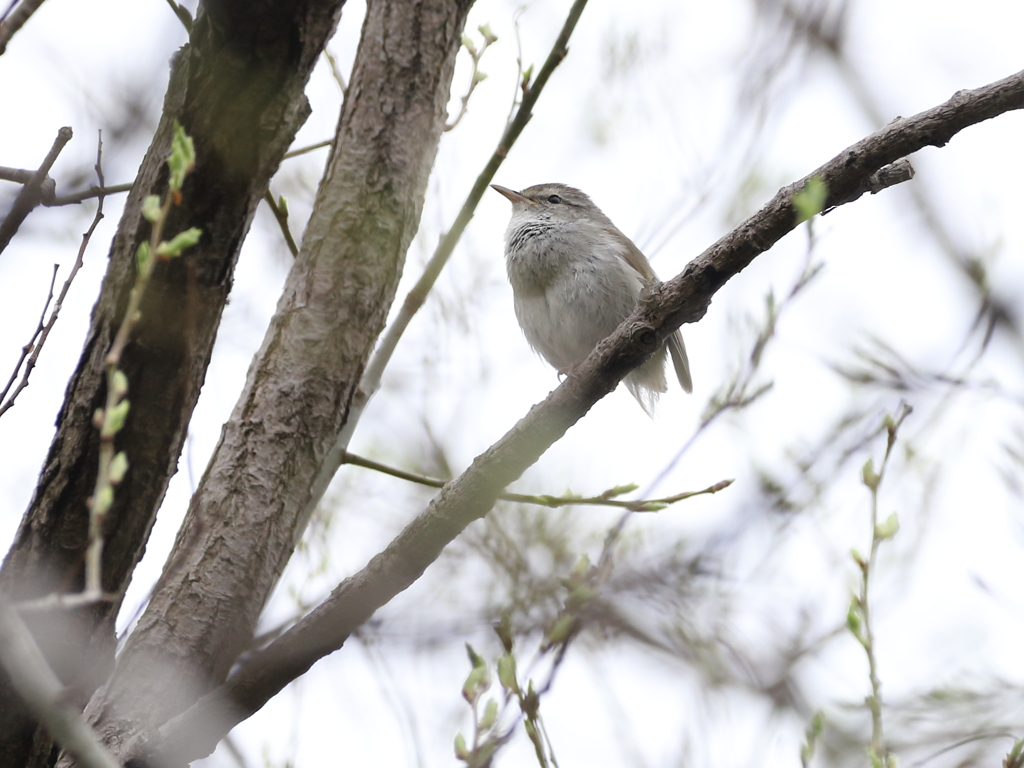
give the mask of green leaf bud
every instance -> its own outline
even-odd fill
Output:
[[[162,215],[161,202],[159,196],[155,195],[149,195],[144,199],[142,207],[142,216],[152,223],[160,219]]]
[[[129,465],[125,451],[121,451],[115,455],[111,462],[109,470],[109,476],[110,482],[114,485],[119,484],[124,477]]]

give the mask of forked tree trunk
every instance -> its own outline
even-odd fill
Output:
[[[118,660],[112,678],[95,696],[86,712],[114,753],[125,758],[133,747],[128,741],[169,720],[221,681],[251,641],[257,620],[308,521],[303,515],[322,461],[345,422],[366,362],[386,321],[408,249],[418,227],[427,183],[445,121],[451,79],[470,0],[370,1],[348,93],[331,155],[302,244],[275,314],[238,402],[193,499],[158,588]]]
[[[127,201],[78,367],[70,380],[53,441],[32,500],[0,572],[0,587],[17,600],[81,588],[87,532],[87,499],[93,491],[99,441],[91,416],[104,398],[103,359],[122,316],[135,275],[135,250],[150,232],[139,211],[144,197],[162,192],[166,182],[166,160],[174,120],[179,121],[195,141],[199,161],[169,222],[170,233],[193,225],[203,229],[202,242],[184,257],[160,266],[146,297],[142,317],[121,363],[130,383],[131,416],[117,440],[132,462],[110,513],[102,577],[103,589],[122,597],[141,556],[158,508],[177,464],[232,282],[235,262],[261,196],[309,111],[303,90],[324,46],[334,32],[344,0],[305,0],[245,3],[210,0],[202,6],[188,43],[175,57],[161,121]],[[72,623],[67,616],[34,617],[32,623],[55,668],[72,690],[87,697],[111,669],[114,649],[113,625],[121,599],[78,614]],[[0,768],[50,763],[45,733],[33,748],[35,724],[0,669]]]

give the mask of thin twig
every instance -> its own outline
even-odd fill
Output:
[[[264,199],[270,208],[278,224],[287,245],[293,257],[298,257],[299,250],[288,225],[288,213],[286,208],[277,204],[269,188],[264,195]]]
[[[919,768],[933,762],[937,758],[949,752],[971,743],[987,740],[1004,739],[1008,738],[1017,741],[1017,734],[1012,731],[997,729],[986,731],[981,731],[960,739],[950,744],[946,745],[918,760],[909,764],[910,768]],[[1009,764],[1004,760],[1005,768],[1010,768]]]
[[[876,474],[870,459],[864,466],[862,473],[863,482],[869,488],[871,496],[871,542],[869,555],[866,561],[855,550],[854,558],[861,571],[860,591],[851,604],[847,621],[851,630],[864,649],[868,660],[871,694],[865,699],[872,718],[872,733],[869,751],[873,763],[887,768],[895,764],[885,744],[883,724],[881,683],[878,675],[876,655],[874,651],[874,638],[870,594],[871,576],[875,569],[878,548],[883,541],[890,539],[895,535],[898,524],[894,515],[884,524],[879,524],[878,513],[879,489],[886,471],[899,428],[912,411],[912,407],[902,402],[896,417],[886,415],[884,426],[887,436],[886,450],[880,466]]]
[[[308,146],[289,151],[283,157],[283,159],[290,159],[319,149],[328,147],[333,143],[333,139],[328,139]]]
[[[40,188],[41,204],[45,207],[56,207],[78,203],[91,198],[130,191],[134,183],[125,183],[108,187],[98,186],[92,186],[85,190],[60,196],[55,194],[55,181],[48,176],[43,181]],[[24,184],[30,183],[36,171],[0,166],[0,180]]]
[[[466,93],[462,96],[460,111],[453,120],[445,125],[444,132],[452,131],[461,121],[468,111],[468,105],[473,93],[478,85],[487,77],[478,67],[485,52],[493,43],[497,41],[497,37],[492,33],[488,25],[482,25],[478,28],[483,38],[483,44],[478,50],[468,35],[464,34],[462,44],[469,54],[472,62],[472,71]]]
[[[133,188],[134,182],[129,183],[124,183],[107,187],[99,186],[93,186],[81,191],[64,195],[56,196],[48,202],[44,200],[43,205],[47,207],[55,207],[79,203],[95,197],[102,197],[107,195],[128,192]]]
[[[99,465],[93,493],[89,501],[89,543],[86,551],[84,595],[91,595],[97,599],[102,595],[102,555],[104,547],[104,525],[107,512],[112,503],[113,489],[112,467],[115,455],[114,437],[120,426],[115,426],[113,415],[120,407],[127,411],[125,398],[127,383],[118,386],[118,378],[124,378],[119,369],[121,357],[140,315],[140,306],[157,260],[158,247],[162,240],[163,228],[173,203],[172,195],[167,193],[158,218],[152,222],[147,265],[138,267],[136,279],[129,295],[128,305],[105,360],[106,384],[106,397],[103,409],[97,412],[96,426],[100,429],[100,446]]]
[[[801,272],[783,300],[776,303],[771,293],[766,300],[766,318],[741,369],[710,398],[702,414],[698,427],[661,471],[646,490],[649,494],[670,474],[701,435],[721,416],[728,412],[747,408],[771,390],[773,384],[769,381],[754,388],[754,378],[759,370],[765,349],[774,337],[779,317],[798,295],[820,272],[822,265],[812,261],[814,249],[813,230],[809,227],[813,219],[807,222],[810,236]]]
[[[40,204],[42,197],[41,190],[51,168],[65,145],[71,140],[73,133],[71,127],[62,127],[43,162],[34,173],[31,178],[22,188],[4,221],[0,225],[0,253],[6,248],[24,220],[35,207]]]
[[[168,242],[163,242],[163,231],[172,207],[181,202],[181,188],[187,175],[193,169],[195,161],[194,144],[176,121],[167,164],[170,172],[167,189],[162,200],[156,195],[145,198],[142,209],[143,215],[151,224],[150,240],[140,245],[136,255],[136,275],[121,322],[104,360],[106,379],[106,396],[104,406],[95,412],[94,421],[100,436],[98,467],[93,493],[89,501],[89,530],[85,561],[85,586],[83,594],[102,597],[102,556],[104,545],[104,524],[114,499],[114,488],[120,481],[127,469],[128,461],[124,453],[115,454],[115,437],[124,425],[130,404],[125,396],[128,390],[128,379],[119,367],[124,350],[141,315],[141,303],[158,262],[179,256],[181,252],[198,241],[202,231],[192,228],[180,233]]]
[[[501,493],[498,498],[507,501],[532,504],[552,508],[581,505],[617,507],[639,512],[650,512],[697,495],[717,493],[732,484],[733,480],[722,480],[700,491],[685,492],[658,499],[620,500],[613,497],[636,490],[636,486],[619,486],[592,497],[572,496],[533,495],[512,493]],[[434,488],[442,488],[448,481],[408,472],[347,452],[343,456],[344,463],[371,469],[397,478]]]
[[[12,407],[17,396],[28,384],[30,374],[36,363],[49,334],[56,322],[64,301],[74,280],[84,263],[84,256],[96,227],[103,218],[104,180],[102,169],[102,135],[99,131],[95,169],[99,183],[98,206],[91,225],[84,234],[75,262],[60,291],[49,318],[39,334],[37,342],[35,335],[30,342],[32,350],[24,369],[22,378],[14,392],[5,400],[10,383],[0,396],[0,416]],[[21,364],[20,360],[12,376],[15,375]]]
[[[131,190],[133,183],[117,184],[110,186],[94,186],[66,195],[56,195],[56,183],[47,175],[40,187],[40,204],[45,208],[53,208],[70,205],[106,195],[113,195]],[[0,165],[0,181],[12,181],[19,184],[26,184],[31,181],[36,171],[28,171],[23,168],[9,168]]]
[[[16,0],[12,0],[11,5],[0,24],[0,56],[6,51],[6,46],[15,33],[24,25],[31,16],[42,4],[45,0],[23,0],[14,8]]]
[[[526,6],[522,4],[513,15],[513,27],[517,50],[517,80],[515,86],[510,110],[506,120],[506,125],[511,124],[516,110],[520,103],[520,97],[529,87],[529,81],[532,74],[532,64],[530,74],[523,70],[522,42],[519,25],[519,19],[526,10]]]
[[[220,742],[239,768],[249,768],[249,764],[239,746],[237,742],[236,738],[233,734],[229,734]]]
[[[27,379],[31,368],[26,368],[25,375],[22,381],[10,402],[4,401],[23,364],[36,347],[37,340],[45,328],[46,313],[53,298],[53,290],[59,265],[54,264],[48,293],[35,330],[27,343],[22,347],[21,354],[14,368],[8,381],[0,395],[0,417],[13,405],[14,398],[27,384]]]
[[[325,46],[324,50],[324,54],[328,61],[333,77],[338,85],[343,97],[347,97],[347,84],[338,64],[335,56],[330,52],[329,48]]]

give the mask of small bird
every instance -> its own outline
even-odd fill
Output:
[[[516,317],[529,344],[563,375],[585,359],[601,340],[609,336],[635,308],[643,290],[659,281],[646,257],[582,191],[561,183],[538,184],[519,192],[497,185],[491,186],[512,202],[512,216],[505,234],[505,254],[508,277],[513,289]],[[667,389],[664,369],[667,345],[680,385],[688,394],[693,388],[682,335],[677,330],[649,360],[624,378],[626,386],[649,416],[659,395]]]

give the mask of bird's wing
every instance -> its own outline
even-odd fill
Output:
[[[623,235],[623,239],[629,245],[624,255],[627,264],[639,274],[645,283],[649,283],[653,281],[657,281],[657,277],[647,258],[634,243]]]
[[[667,338],[666,344],[671,356],[677,377],[684,391],[688,393],[692,393],[692,380],[689,368],[688,359],[681,333],[677,330]],[[658,279],[646,257],[633,242],[623,236],[629,247],[626,251],[624,257],[628,265],[636,271],[647,284],[656,283]]]

